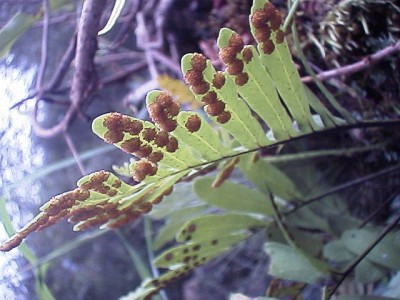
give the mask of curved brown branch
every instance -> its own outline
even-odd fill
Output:
[[[70,94],[71,104],[63,119],[57,124],[50,128],[44,128],[37,122],[36,118],[38,107],[36,102],[34,114],[33,127],[36,134],[41,137],[48,138],[52,137],[66,130],[70,121],[75,115],[82,103],[87,100],[96,87],[97,83],[97,76],[94,62],[94,58],[97,48],[97,34],[99,30],[101,16],[106,4],[107,0],[88,0],[84,2],[81,17],[78,24],[77,41],[77,45],[75,59],[75,67]]]
[[[361,60],[361,61],[332,70],[322,72],[316,75],[319,80],[326,80],[331,78],[338,77],[344,75],[349,75],[354,73],[359,72],[370,67],[378,62],[382,60],[386,57],[400,51],[400,41],[393,45],[389,46]],[[313,78],[310,76],[306,76],[301,79],[304,83],[313,81]]]

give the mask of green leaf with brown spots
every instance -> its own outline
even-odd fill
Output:
[[[157,291],[172,281],[179,279],[193,269],[215,257],[220,254],[225,252],[238,243],[248,237],[252,229],[264,227],[269,223],[249,216],[237,214],[224,214],[220,215],[208,215],[196,218],[188,222],[182,227],[177,236],[177,241],[183,243],[165,251],[158,256],[154,262],[157,267],[169,269],[168,271],[159,277],[149,280],[144,283],[134,292],[127,296],[132,297],[122,299],[143,299],[137,295],[145,296]],[[134,296],[140,298],[131,298]]]
[[[223,72],[217,72],[209,60],[200,54],[186,54],[182,59],[182,70],[186,81],[191,85],[191,89],[195,95],[196,99],[206,104],[204,109],[208,116],[220,126],[227,130],[231,134],[245,147],[249,149],[265,146],[271,143],[266,137],[264,131],[258,121],[252,115],[250,110],[247,105],[238,95],[235,83],[232,78]]]
[[[197,218],[190,221],[182,227],[182,228],[178,233],[176,239],[178,242],[211,240],[219,236],[223,236],[226,234],[234,235],[251,229],[266,227],[270,221],[263,220],[243,214],[239,214],[229,213],[231,214],[215,215],[208,215]]]
[[[203,240],[195,241],[191,241],[182,245],[172,248],[162,253],[154,262],[157,267],[164,268],[170,268],[172,269],[176,266],[184,265],[191,269],[199,265],[224,252],[237,243],[248,237],[248,235],[243,232],[232,234],[223,231],[219,234],[228,234],[225,236],[221,236],[217,234],[211,239],[204,238]]]
[[[177,233],[177,240],[181,245],[166,251],[158,258],[157,264],[171,269],[159,278],[144,283],[138,299],[143,298],[157,291],[171,281],[179,278],[198,265],[225,251],[248,236],[253,229],[264,228],[271,222],[266,218],[271,212],[271,204],[268,200],[271,193],[285,205],[286,201],[301,199],[303,195],[294,182],[281,170],[254,154],[259,149],[278,143],[283,143],[301,135],[320,129],[311,113],[311,106],[319,113],[325,127],[337,125],[336,119],[314,98],[309,101],[287,47],[281,27],[281,20],[274,7],[267,2],[255,0],[251,16],[252,30],[258,43],[257,47],[245,45],[239,35],[227,29],[221,30],[219,42],[221,60],[227,65],[226,71],[217,71],[202,54],[187,54],[182,59],[181,66],[183,75],[196,99],[204,104],[205,117],[197,112],[181,111],[179,105],[168,92],[149,91],[146,101],[151,121],[146,121],[117,113],[109,113],[95,118],[92,127],[94,133],[109,143],[136,157],[124,170],[124,174],[130,173],[137,184],[128,185],[109,172],[101,171],[86,176],[79,180],[77,188],[54,197],[40,209],[40,213],[30,222],[0,247],[0,251],[7,251],[19,245],[28,234],[45,228],[65,218],[75,224],[74,230],[81,230],[97,226],[115,228],[123,225],[147,213],[169,193],[178,182],[200,176],[219,166],[221,162],[227,162],[213,184],[216,188],[203,193],[203,188],[211,183],[211,179],[200,180],[197,184],[199,194],[209,202],[227,210],[242,212],[237,214],[209,215],[189,220]],[[239,167],[245,176],[257,186],[259,192],[225,181],[238,162],[240,156]]]
[[[222,157],[233,154],[233,150],[228,148],[223,145],[219,137],[216,133],[214,128],[199,114],[195,112],[179,111],[173,120],[171,117],[170,121],[176,121],[176,127],[170,132],[172,136],[176,137],[179,141],[185,144],[185,147],[179,147],[174,155],[178,157],[185,157],[185,160],[189,155],[194,155],[205,161],[209,161],[219,159]],[[154,107],[157,102],[157,100],[163,93],[159,91],[150,91],[147,96],[147,106],[151,108],[154,112]],[[181,148],[191,151],[190,153],[181,153],[179,152]],[[199,163],[197,161],[193,163]]]
[[[235,39],[240,39],[240,36],[233,31],[227,28],[223,28],[220,32],[218,40],[218,45],[220,49],[220,56],[228,66],[227,71],[230,72],[230,65],[241,62],[243,66],[243,72],[248,75],[248,80],[241,85],[237,85],[237,90],[240,95],[249,105],[263,120],[267,124],[274,134],[277,140],[288,138],[297,135],[293,128],[293,122],[279,98],[276,88],[271,77],[263,65],[259,54],[254,46],[244,46],[243,50],[236,54],[231,54],[234,49],[231,45]],[[234,58],[233,63],[228,59],[230,55]],[[227,75],[234,78],[239,75]]]
[[[254,0],[253,5],[251,9],[250,22],[251,31],[257,42],[257,47],[260,54],[261,60],[272,79],[274,84],[292,117],[297,123],[301,132],[306,133],[321,129],[313,120],[310,109],[310,104],[305,91],[298,72],[294,63],[286,41],[284,32],[282,31],[283,25],[282,19],[280,13],[269,1],[261,0]]]

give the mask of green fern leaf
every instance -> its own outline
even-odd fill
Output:
[[[194,184],[194,189],[198,196],[204,201],[223,209],[244,213],[255,214],[259,214],[267,216],[273,215],[273,209],[269,200],[265,195],[254,189],[251,189],[241,185],[232,182],[226,181],[218,188],[211,188],[214,178],[210,177],[204,177],[197,180]]]
[[[303,196],[292,180],[284,173],[272,164],[254,154],[249,154],[245,155],[242,155],[239,164],[240,169],[247,178],[257,186],[259,190],[269,196],[271,192],[274,194],[287,201],[295,199],[302,199]]]
[[[262,63],[266,66],[267,70],[286,105],[294,120],[296,120],[301,131],[305,133],[320,129],[320,128],[314,121],[311,114],[308,100],[303,86],[284,37],[285,33],[282,31],[283,23],[279,13],[269,1],[261,0],[255,0],[251,9],[250,22],[251,31],[258,43],[258,48],[261,58]]]
[[[182,71],[187,82],[191,85],[191,89],[197,99],[207,105],[203,108],[210,118],[230,133],[246,148],[251,149],[270,144],[259,122],[253,117],[249,108],[238,96],[235,84],[231,77],[223,72],[216,72],[210,61],[205,59],[201,54],[186,54],[182,59]]]
[[[392,270],[400,270],[400,265],[399,248],[396,244],[396,235],[392,234],[388,234],[366,257],[366,259],[378,265],[388,268]],[[353,229],[344,232],[341,238],[341,240],[349,251],[359,256],[369,245],[373,243],[378,236],[378,232],[373,230],[365,229]]]
[[[279,140],[297,135],[292,126],[292,121],[281,102],[274,84],[269,74],[266,70],[261,61],[260,56],[254,46],[246,46],[238,53],[234,52],[235,48],[234,45],[238,43],[243,43],[240,36],[233,31],[227,28],[222,28],[218,40],[218,45],[220,49],[220,57],[228,67],[227,71],[233,74],[228,76],[235,78],[235,81],[239,81],[241,75],[246,73],[247,81],[241,82],[244,84],[237,85],[237,90],[240,95],[249,105],[267,124],[273,132],[276,138]],[[238,64],[239,66],[243,65],[242,73],[235,75],[237,72],[234,67]]]
[[[149,280],[144,283],[134,292],[121,299],[143,299],[156,292],[170,282],[178,279],[185,275],[191,270],[226,251],[236,244],[248,237],[251,229],[258,228],[265,228],[269,223],[249,216],[238,214],[224,214],[222,215],[209,215],[196,218],[186,223],[181,229],[177,236],[177,241],[184,244],[168,249],[158,256],[154,262],[157,267],[169,269],[168,271],[156,279]]]
[[[269,242],[265,244],[265,250],[270,257],[271,260],[268,273],[279,278],[301,282],[310,283],[315,283],[323,279],[328,275],[323,268],[319,268],[309,262],[307,258],[294,249],[289,246],[273,242]]]

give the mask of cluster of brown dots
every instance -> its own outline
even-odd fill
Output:
[[[167,132],[176,128],[176,120],[171,119],[179,113],[179,106],[174,102],[170,96],[166,97],[162,92],[157,98],[155,102],[149,106],[149,110],[152,115],[153,120],[158,123],[162,131],[155,128],[144,128],[143,123],[138,120],[134,120],[127,116],[117,113],[108,114],[105,118],[103,124],[108,130],[105,135],[105,140],[110,143],[120,143],[119,145],[123,151],[133,154],[141,159],[135,166],[133,170],[133,178],[138,181],[142,181],[145,177],[154,175],[157,171],[157,164],[164,156],[162,149],[171,153],[175,152],[178,148],[178,140]],[[130,134],[129,138],[125,138],[125,133]]]
[[[74,223],[83,222],[78,227],[79,230],[83,230],[92,227],[107,223],[111,219],[116,217],[120,213],[117,209],[118,203],[103,202],[93,205],[83,205],[72,208],[69,213],[69,222]],[[110,197],[116,196],[118,193],[118,188],[122,185],[122,181],[116,178],[111,185],[106,184],[111,174],[104,171],[94,173],[89,180],[80,186],[80,190],[84,193],[89,193],[89,191],[94,191]]]
[[[143,124],[138,120],[133,120],[130,118],[119,113],[111,113],[105,117],[103,124],[108,130],[105,134],[104,138],[107,143],[118,143],[124,139],[124,133],[128,133],[132,135],[136,135],[140,133],[143,128]]]
[[[118,210],[118,215],[112,219],[116,219],[106,225],[107,227],[113,229],[121,227],[127,223],[137,219],[142,215],[151,211],[153,207],[153,205],[157,204],[162,201],[163,197],[170,194],[172,191],[172,186],[164,191],[161,195],[156,197],[150,201],[147,201],[146,194],[142,199],[138,199],[129,206],[121,210]]]
[[[285,34],[281,29],[282,22],[282,18],[279,12],[273,4],[266,2],[262,9],[258,9],[252,14],[251,19],[251,23],[255,30],[254,34],[257,41],[259,43],[262,45],[262,49],[265,54],[271,54],[275,49],[275,43],[279,44],[283,43]],[[272,41],[271,36],[271,32],[275,32],[275,41]]]
[[[180,262],[183,263],[183,267],[175,271],[170,277],[161,279],[155,279],[151,281],[151,283],[155,289],[150,295],[149,293],[148,299],[158,291],[166,286],[170,283],[174,281],[178,280],[187,274],[190,270],[206,262],[208,258],[205,256],[201,255],[201,250],[205,245],[198,243],[191,243],[182,248],[182,253],[178,253]],[[196,229],[196,224],[192,223],[184,230],[183,234],[188,234],[193,233]],[[175,257],[176,253],[171,252],[164,254],[164,260],[167,262],[171,262]],[[206,247],[212,247],[218,245],[218,240],[214,239],[208,242],[210,243]]]
[[[227,110],[226,111],[226,106],[224,102],[218,99],[218,94],[214,91],[209,91],[207,94],[202,97],[202,102],[206,104],[204,108],[207,114],[216,117],[217,122],[223,124],[229,121],[231,117],[231,113]]]
[[[115,179],[111,185],[111,187],[105,184],[111,174],[101,171],[93,175],[90,180],[75,190],[53,197],[48,204],[35,220],[23,228],[0,246],[0,251],[9,251],[20,245],[23,240],[31,233],[42,230],[50,226],[63,219],[68,218],[69,222],[74,223],[82,222],[77,226],[79,230],[84,230],[96,226],[106,224],[111,228],[117,228],[133,220],[150,211],[153,205],[159,203],[164,196],[172,193],[172,187],[165,190],[160,196],[156,197],[149,202],[143,202],[139,201],[135,202],[130,206],[122,210],[118,209],[118,203],[104,202],[91,205],[80,205],[90,197],[90,191],[95,191],[109,196],[116,195],[113,188],[117,189],[123,184],[119,179]]]
[[[244,48],[244,44],[243,40],[239,34],[233,33],[228,42],[228,45],[220,49],[219,56],[222,62],[227,66],[226,70],[228,74],[235,76],[235,84],[241,86],[247,83],[249,78],[247,73],[243,71],[244,67],[244,63],[250,61],[252,57],[252,53],[250,49]],[[238,54],[242,53],[242,49],[244,51],[246,59],[245,61],[237,58]]]
[[[180,109],[179,105],[174,101],[171,94],[166,92],[160,92],[155,99],[155,101],[148,106],[149,114],[151,118],[161,129],[165,131],[170,132],[176,129],[177,125],[176,117],[179,113]]]
[[[146,176],[153,176],[155,175],[157,171],[157,167],[155,165],[148,161],[144,160],[139,161],[133,165],[133,173],[134,178],[136,181],[140,181],[144,180]]]
[[[229,121],[231,117],[230,111],[226,110],[225,103],[219,99],[217,94],[214,90],[210,89],[210,84],[205,81],[203,73],[206,67],[206,58],[200,54],[194,54],[191,60],[191,69],[187,71],[184,77],[186,82],[192,87],[193,92],[202,96],[201,100],[205,105],[204,109],[210,116],[216,117],[216,121],[223,124]],[[215,89],[220,89],[224,86],[226,79],[223,72],[216,72],[213,77],[212,84]],[[186,124],[186,128],[191,132],[197,131],[200,127],[201,124],[200,120],[197,116],[193,116]]]
[[[191,69],[187,71],[184,77],[186,83],[191,86],[192,90],[195,94],[202,95],[206,93],[210,90],[210,84],[204,79],[203,72],[205,71],[207,64],[207,59],[202,55],[197,53],[192,56],[191,63]]]
[[[172,187],[165,190],[160,196],[156,197],[150,201],[146,201],[146,197],[144,196],[140,199],[138,199],[126,208],[122,209],[118,209],[118,203],[105,202],[90,206],[82,206],[72,209],[69,214],[69,221],[73,223],[82,222],[77,226],[79,230],[84,230],[96,226],[107,224],[107,227],[112,228],[118,228],[138,218],[142,215],[151,211],[153,205],[159,203],[165,195],[172,193]],[[106,191],[104,182],[107,180],[110,174],[103,171],[99,171],[93,176],[89,182],[91,183],[83,187],[83,184],[80,188],[89,188],[97,192]],[[112,186],[118,188],[122,183],[119,179],[115,179]]]
[[[44,211],[39,214],[35,221],[30,223],[14,235],[0,246],[0,251],[9,251],[14,248],[20,245],[23,240],[31,233],[33,232],[42,230],[54,224],[58,221],[67,218],[70,214],[69,209],[74,206],[77,201],[84,201],[89,197],[89,193],[87,191],[83,191],[79,188],[74,190],[57,196],[52,198],[49,202]]]
[[[197,243],[192,243],[181,249],[182,253],[179,253],[179,260],[184,266],[173,273],[170,277],[161,279],[155,279],[150,282],[154,287],[156,289],[149,294],[148,299],[151,299],[151,296],[161,289],[165,287],[172,282],[180,279],[184,276],[186,276],[189,271],[198,266],[205,263],[209,259],[205,256],[201,255],[201,251],[204,245]],[[173,252],[165,253],[164,260],[167,262],[171,262],[175,258],[175,254]],[[196,229],[196,224],[190,224],[187,229],[187,233],[193,233]],[[208,247],[212,247],[218,245],[218,240],[214,239],[209,242]]]
[[[118,192],[118,190],[117,190],[122,184],[121,180],[117,179],[115,180],[111,186],[107,185],[106,183],[110,176],[110,173],[104,171],[100,171],[93,174],[88,181],[81,185],[80,188],[85,191],[87,191],[92,190],[97,192],[111,197],[115,196]]]

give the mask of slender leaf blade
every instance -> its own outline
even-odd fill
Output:
[[[234,183],[226,180],[219,188],[211,188],[214,178],[212,177],[204,177],[197,180],[194,184],[194,189],[197,195],[204,201],[208,203],[224,209],[243,213],[260,214],[268,216],[273,215],[273,209],[269,200],[265,195],[253,189],[250,189],[242,185]]]
[[[277,141],[297,135],[292,126],[292,121],[285,108],[280,100],[275,86],[269,74],[266,70],[262,63],[258,51],[252,46],[246,46],[237,56],[236,59],[242,61],[244,66],[243,72],[248,73],[248,81],[242,85],[237,85],[238,92],[249,105],[267,124],[271,129]],[[235,32],[227,28],[223,28],[220,32],[218,40],[218,45],[221,50],[229,46],[229,42]]]
[[[297,71],[284,36],[282,21],[278,11],[275,11],[265,25],[270,31],[270,35],[267,40],[266,37],[260,38],[259,29],[254,26],[254,22],[251,22],[251,31],[253,35],[258,42],[258,48],[262,61],[271,77],[281,97],[292,116],[298,124],[301,131],[307,133],[320,128],[314,121],[311,114],[309,105],[304,88]],[[270,3],[264,0],[255,0],[251,9],[251,20],[256,12],[266,11],[265,3]]]
[[[268,273],[279,278],[301,282],[309,283],[311,284],[316,283],[327,275],[327,274],[313,265],[303,256],[289,246],[278,243],[271,242],[267,242],[264,248],[266,252],[270,257],[271,260]]]
[[[198,101],[207,102],[210,95],[214,95],[219,104],[223,106],[223,110],[220,114],[230,115],[223,122],[219,117],[219,115],[213,116],[209,109],[210,105],[206,105],[204,109],[210,118],[230,133],[244,146],[250,149],[267,145],[271,143],[266,137],[264,132],[259,122],[253,117],[249,108],[243,100],[238,98],[235,84],[232,79],[223,72],[219,73],[222,78],[223,76],[223,85],[217,88],[213,82],[215,76],[218,76],[216,71],[209,60],[206,60],[206,66],[202,73],[204,82],[209,86],[208,92],[205,95],[193,92]],[[186,54],[182,59],[182,71],[185,76],[189,76],[190,72],[193,71],[192,66],[192,61],[200,54]]]

